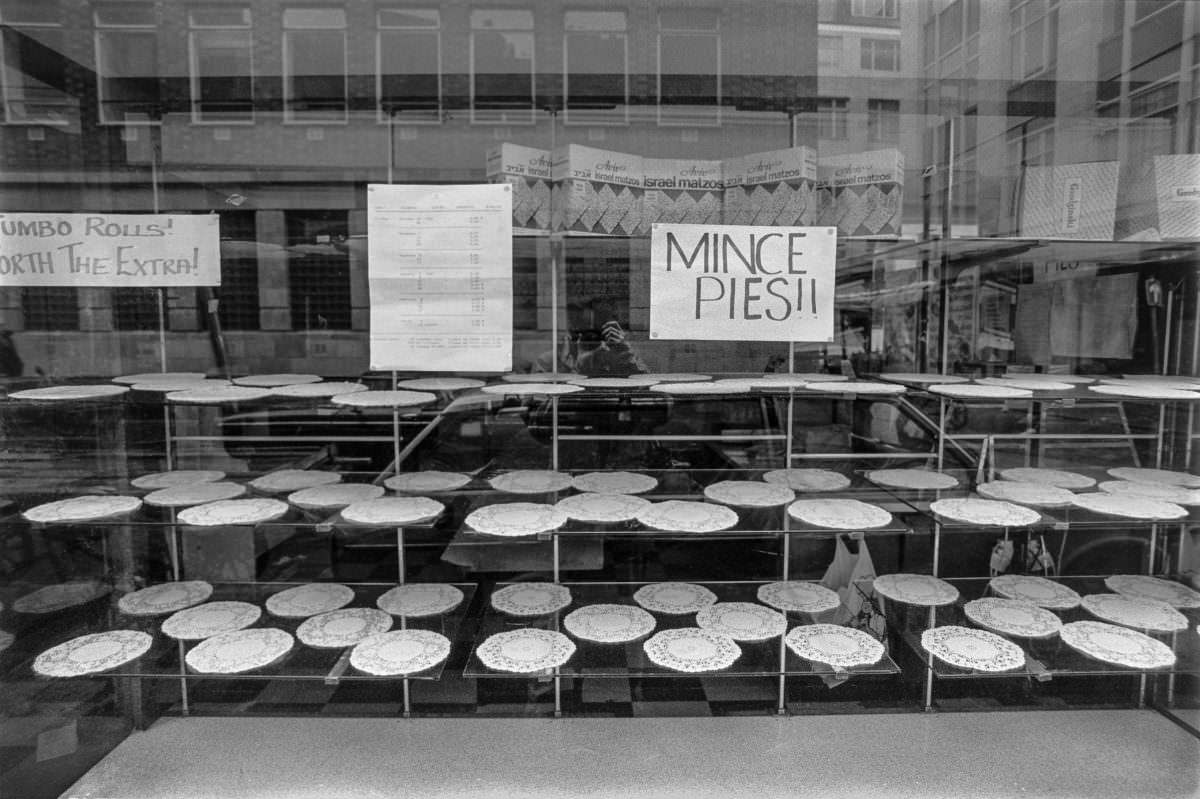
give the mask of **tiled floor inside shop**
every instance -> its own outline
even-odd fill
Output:
[[[795,797],[963,799],[1013,797],[1078,797],[1082,799],[1171,799],[1200,796],[1200,741],[1154,711],[1129,710],[828,716],[796,718],[497,719],[167,718],[131,736],[63,795],[74,799],[206,799],[382,797],[640,797]]]

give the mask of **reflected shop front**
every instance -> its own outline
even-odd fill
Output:
[[[1155,708],[1198,735],[1200,455],[1200,2],[1189,0],[740,0],[731,3],[289,2],[282,0],[0,0],[0,781],[18,796],[57,796],[130,734],[168,716],[518,717],[761,716],[1078,707]]]

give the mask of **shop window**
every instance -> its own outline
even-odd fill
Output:
[[[322,330],[343,330],[351,328],[350,275],[348,246],[348,214],[344,211],[325,212],[285,212],[285,222],[287,231],[290,303],[293,329],[309,331]]]
[[[939,54],[943,56],[962,45],[963,33],[963,9],[961,0],[956,0],[938,15],[939,43]]]
[[[1010,14],[1011,36],[1011,51],[1013,62],[1013,78],[1019,81],[1036,76],[1048,70],[1055,63],[1058,34],[1058,0],[1014,0]]]
[[[134,287],[113,289],[111,294],[113,319],[113,329],[120,331],[155,331],[160,329],[160,325],[165,329],[169,327],[166,303],[166,292],[155,288]]]
[[[1135,7],[1135,19],[1139,20],[1163,10],[1165,8],[1179,4],[1179,0],[1136,0]]]
[[[248,122],[253,120],[253,78],[251,12],[247,9],[232,7],[214,7],[189,10],[189,50],[190,86],[193,120],[199,122]]]
[[[848,98],[819,98],[817,102],[817,130],[818,138],[834,139],[846,138],[848,125]]]
[[[564,20],[564,101],[566,122],[592,124],[628,121],[628,40],[626,14],[622,11],[567,11]]]
[[[0,42],[0,89],[3,99],[3,117],[6,122],[63,125],[78,117],[78,101],[67,92],[68,60],[64,54],[64,37],[58,3],[34,3],[25,1],[6,4],[0,11],[0,22],[3,26]]]
[[[112,124],[136,124],[157,123],[161,121],[161,92],[159,60],[157,56],[159,35],[154,5],[140,2],[103,4],[94,7],[97,83],[101,122]]]
[[[499,122],[509,124],[532,124],[536,107],[534,49],[534,19],[532,11],[515,9],[472,11],[470,16],[471,82],[471,113],[473,122]]]
[[[399,117],[405,124],[441,122],[442,111],[441,38],[442,34],[440,12],[436,9],[388,8],[377,11],[377,92],[380,118]]]
[[[659,12],[658,53],[658,91],[659,123],[684,125],[719,124],[722,70],[721,59],[720,14],[716,10],[678,8]]]
[[[900,130],[900,104],[899,100],[879,99],[868,99],[868,139],[873,142],[898,142]]]
[[[896,19],[898,14],[897,0],[850,0],[850,12],[852,17]]]
[[[213,291],[218,300],[218,317],[223,330],[260,330],[260,309],[255,211],[235,211],[220,213],[221,259],[221,285]]]
[[[22,306],[25,329],[49,331],[60,330],[79,330],[79,305],[78,290],[72,287],[27,287],[22,289]]]
[[[283,16],[283,45],[285,98],[285,120],[297,122],[342,122],[347,119],[348,103],[346,32],[346,11],[340,8],[301,7],[285,9]]]
[[[860,63],[861,69],[866,70],[896,72],[900,70],[900,43],[898,39],[875,39],[865,38],[861,40]]]
[[[822,68],[841,69],[843,42],[842,37],[821,35],[818,39],[818,65]]]

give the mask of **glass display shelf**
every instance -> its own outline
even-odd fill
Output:
[[[359,672],[349,665],[350,647],[331,649],[309,647],[297,639],[289,652],[269,666],[235,674],[196,673],[188,669],[182,658],[201,641],[178,641],[159,631],[168,614],[151,617],[126,615],[117,609],[118,596],[114,593],[85,607],[76,606],[51,614],[11,614],[4,627],[14,635],[14,642],[4,656],[13,665],[5,671],[15,678],[58,679],[78,678],[43,678],[33,673],[32,664],[38,654],[82,635],[116,629],[135,630],[153,635],[153,644],[147,653],[124,665],[84,678],[105,677],[206,680],[322,680],[330,683],[367,680],[440,679],[446,663],[410,675],[382,677]],[[250,628],[278,628],[294,636],[303,618],[280,618],[265,609],[266,598],[298,583],[263,583],[213,583],[214,592],[207,601],[244,601],[261,607],[262,615]],[[435,616],[412,618],[393,617],[391,630],[418,629],[439,632],[451,641],[451,658],[477,587],[475,583],[453,583],[464,594],[463,602],[449,612]],[[346,608],[375,608],[378,597],[397,584],[345,583],[356,594]]]
[[[988,588],[989,578],[948,579],[960,592],[960,598],[952,605],[935,608],[915,607],[884,601],[889,630],[896,633],[938,679],[1027,677],[1045,681],[1054,677],[1107,676],[1146,674],[1200,674],[1200,635],[1196,632],[1200,619],[1200,609],[1180,610],[1189,620],[1188,627],[1175,633],[1147,633],[1151,637],[1171,647],[1178,658],[1173,666],[1153,669],[1139,669],[1096,660],[1068,646],[1056,635],[1041,640],[1001,635],[1019,646],[1026,653],[1027,663],[1022,669],[1000,672],[977,671],[956,667],[929,655],[921,645],[921,634],[925,629],[950,625],[979,628],[965,616],[963,609],[965,602],[984,596],[996,596]],[[1071,588],[1083,596],[1096,593],[1113,593],[1104,584],[1103,576],[1059,577],[1054,580]],[[1072,610],[1052,610],[1065,623],[1080,621],[1104,621],[1078,606]]]
[[[687,672],[670,669],[654,664],[644,652],[643,643],[656,632],[668,629],[696,627],[696,613],[675,615],[652,612],[656,628],[650,633],[631,642],[607,644],[578,639],[565,630],[562,620],[572,611],[585,606],[604,603],[637,606],[632,595],[646,583],[561,582],[572,592],[572,603],[556,613],[533,617],[510,616],[497,611],[487,602],[464,673],[465,677],[544,679],[550,677],[768,677],[788,676],[826,679],[835,673],[831,667],[800,658],[787,648],[780,635],[761,641],[738,641],[742,654],[730,667],[715,671]],[[573,641],[577,649],[567,663],[557,669],[525,674],[493,670],[482,663],[475,650],[492,634],[530,627],[561,632]],[[718,602],[757,602],[756,593],[762,581],[732,581],[720,582],[694,581],[714,592]],[[886,653],[878,663],[836,671],[838,677],[895,675],[900,668]],[[788,612],[786,616],[788,629],[801,625],[827,621],[833,613],[810,614]]]

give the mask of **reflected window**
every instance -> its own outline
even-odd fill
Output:
[[[258,246],[255,211],[222,211],[220,216],[221,264],[221,285],[212,290],[218,299],[218,317],[223,330],[260,330],[260,311],[258,265]]]
[[[897,0],[850,0],[851,17],[896,19],[898,14]]]
[[[159,60],[157,55],[159,39],[157,14],[154,5],[146,3],[114,3],[95,6],[94,11],[97,82],[101,122],[112,124],[157,123],[161,121],[162,103]]]
[[[67,124],[78,116],[78,102],[67,90],[69,61],[64,54],[64,36],[58,2],[8,2],[0,10],[0,22],[3,26],[0,42],[0,89],[3,99],[3,119],[8,122],[59,125]]]
[[[818,65],[822,68],[841,69],[843,42],[842,37],[821,35],[818,39]]]
[[[863,38],[861,42],[860,59],[860,67],[864,70],[896,72],[900,71],[900,44],[898,39],[879,39]]]
[[[248,9],[232,7],[214,7],[189,10],[189,49],[190,83],[193,120],[199,122],[248,122],[253,120],[253,79],[251,14]]]
[[[848,98],[819,98],[817,102],[817,138],[835,139],[846,138],[848,126]]]
[[[868,99],[868,139],[873,142],[895,142],[899,140],[900,128],[900,104],[899,100],[881,99]]]
[[[720,123],[721,69],[720,12],[710,9],[678,9],[660,11],[658,42],[658,96],[660,124],[700,125]]]
[[[472,121],[532,124],[535,107],[534,20],[532,11],[515,9],[472,11],[470,15],[471,95]]]
[[[1058,34],[1058,0],[1014,0],[1010,14],[1011,36],[1011,49],[1014,79],[1019,81],[1036,76],[1050,68],[1055,63]]]
[[[143,287],[129,287],[127,288],[114,288],[111,292],[113,329],[119,331],[155,331],[161,329],[169,329],[166,294],[155,288]]]
[[[347,120],[348,104],[346,33],[346,11],[340,8],[301,7],[285,9],[283,16],[284,31],[283,42],[285,96],[285,117],[288,121],[307,122],[341,122]]]
[[[441,42],[441,18],[438,9],[388,8],[377,12],[377,91],[380,119],[395,115],[405,122],[440,122],[442,107]]]
[[[567,123],[628,122],[628,42],[626,13],[622,11],[567,11],[564,20],[564,103]]]
[[[71,287],[26,287],[21,290],[25,330],[80,330],[78,289]]]
[[[344,211],[300,211],[285,213],[292,329],[299,330],[351,329],[350,275],[348,241],[348,213]]]

